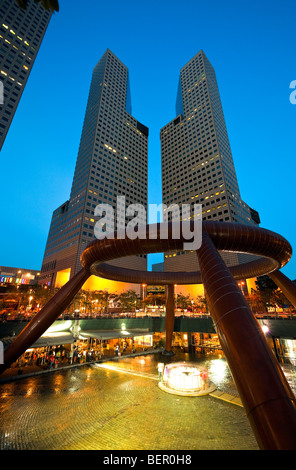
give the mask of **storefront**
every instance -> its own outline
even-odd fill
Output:
[[[173,346],[189,352],[204,353],[209,352],[213,353],[217,352],[221,355],[221,347],[218,336],[217,334],[209,333],[175,332],[173,336]]]
[[[68,332],[55,332],[45,334],[42,336],[29,348],[18,359],[14,365],[14,367],[22,368],[28,366],[52,367],[56,366],[62,362],[65,363],[69,361],[71,350],[75,341],[72,334]],[[3,344],[7,347],[12,342],[14,341],[15,337],[2,338]],[[50,364],[50,357],[53,357],[52,364]]]
[[[292,365],[296,366],[296,339],[288,339],[274,338],[274,348],[276,352],[276,354],[280,362],[287,363],[291,363]]]
[[[154,333],[146,330],[130,330],[122,329],[120,330],[114,330],[104,331],[96,330],[80,331],[78,341],[80,343],[84,342],[87,346],[93,348],[93,350],[99,352],[100,355],[114,354],[115,351],[121,352],[132,352],[140,348],[143,350],[153,347],[154,343],[153,338]]]
[[[192,343],[196,352],[203,352],[206,350],[212,352],[216,352],[217,350],[220,354],[222,349],[220,343],[219,339],[217,334],[209,333],[195,333],[193,334]]]

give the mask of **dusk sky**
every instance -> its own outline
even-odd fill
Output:
[[[295,191],[296,123],[296,105],[290,102],[290,83],[296,79],[295,36],[295,2],[266,0],[242,2],[216,0],[209,2],[164,0],[145,2],[116,0],[108,2],[89,0],[60,0],[60,12],[53,15],[1,153],[1,196],[0,265],[40,270],[42,263],[52,212],[69,198],[93,68],[108,47],[129,69],[133,116],[149,128],[149,203],[161,203],[161,180],[160,129],[175,117],[175,104],[180,70],[199,50],[203,50],[215,69],[242,199],[260,214],[262,227],[284,235],[296,251]],[[296,253],[283,271],[291,278],[296,280]],[[149,263],[161,261],[160,256],[152,255]]]

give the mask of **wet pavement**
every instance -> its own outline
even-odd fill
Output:
[[[227,403],[210,396],[194,397],[185,397],[168,394],[158,387],[157,376],[157,365],[159,361],[167,362],[193,359],[188,355],[176,356],[171,359],[158,355],[122,359],[115,364],[111,361],[101,365],[87,365],[66,370],[58,370],[53,373],[25,378],[0,385],[0,409],[1,413],[0,436],[0,450],[17,450],[257,450],[258,446],[242,407]],[[197,363],[208,368],[211,381],[223,392],[238,395],[226,361],[215,356],[194,357]],[[287,367],[288,379],[295,392],[296,382],[296,369]],[[115,365],[124,368],[122,372],[111,368]]]

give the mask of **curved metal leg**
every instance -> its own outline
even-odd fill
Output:
[[[165,355],[172,355],[174,354],[172,350],[172,342],[174,327],[175,309],[174,286],[173,284],[168,284],[167,287],[166,310],[166,342],[165,351],[162,353]]]
[[[279,450],[296,449],[296,400],[278,363],[267,343],[261,328],[251,311],[242,293],[209,237],[204,233],[202,247],[197,251],[203,282],[209,298],[210,309],[219,339],[235,381],[247,414],[260,448],[267,450]]]

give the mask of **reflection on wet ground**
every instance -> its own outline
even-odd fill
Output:
[[[96,365],[86,366],[4,384],[0,386],[1,409],[0,449],[53,450],[199,450],[256,450],[258,447],[243,408],[221,401],[209,396],[195,397],[186,397],[170,395],[159,389],[157,380],[149,380],[157,377],[157,363],[193,359],[190,355],[175,356],[171,358],[155,355],[123,359],[115,365],[139,374],[129,374],[102,368]],[[201,366],[208,368],[211,381],[215,383],[218,389],[233,395],[238,394],[226,361],[214,356],[204,356],[199,358],[195,356],[194,361]],[[296,368],[287,366],[285,371],[294,392],[296,388]]]

